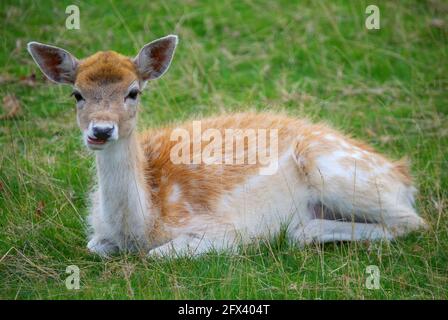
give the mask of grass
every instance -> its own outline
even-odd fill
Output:
[[[381,11],[381,30],[367,31],[364,25],[366,1],[229,1],[106,1],[100,5],[69,1],[43,1],[3,0],[0,4],[0,76],[13,80],[1,82],[0,97],[12,94],[19,98],[23,111],[18,117],[0,122],[0,299],[96,299],[100,298],[141,299],[183,298],[188,299],[446,299],[448,295],[448,160],[448,67],[447,54],[448,6],[442,0],[414,1],[375,1]],[[198,259],[153,260],[125,254],[105,261],[87,252],[85,231],[86,201],[92,181],[92,156],[82,146],[69,87],[46,84],[25,49],[27,41],[34,40],[66,48],[80,58],[100,50],[110,49],[133,56],[143,44],[170,33],[179,34],[180,42],[171,70],[159,82],[154,82],[144,94],[139,122],[140,129],[190,117],[211,114],[225,110],[286,110],[294,116],[306,115],[317,121],[323,121],[365,140],[393,158],[408,155],[419,190],[417,202],[419,212],[431,224],[428,231],[415,233],[392,243],[350,243],[310,246],[300,250],[290,245],[281,235],[269,243],[254,244],[237,255],[210,254]],[[65,29],[65,7],[74,2],[80,6],[81,30]],[[78,265],[81,271],[81,290],[66,290],[66,266]],[[367,265],[377,265],[381,273],[381,289],[369,291],[365,285]],[[22,78],[36,72],[38,80],[27,86]]]

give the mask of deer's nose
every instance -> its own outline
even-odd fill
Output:
[[[94,137],[98,139],[105,140],[109,139],[112,135],[113,134],[114,126],[113,125],[107,126],[102,125],[100,126],[93,126],[92,130],[93,132]]]

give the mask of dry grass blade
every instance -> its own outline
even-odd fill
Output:
[[[13,94],[8,94],[3,98],[3,102],[2,107],[4,111],[4,113],[0,115],[0,120],[7,119],[9,119],[20,116],[22,113],[22,108],[20,102],[17,97]]]

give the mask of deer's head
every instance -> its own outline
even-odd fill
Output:
[[[77,122],[82,132],[85,144],[91,149],[100,150],[117,140],[129,136],[136,126],[136,118],[139,96],[147,81],[159,78],[166,72],[171,62],[178,40],[177,36],[170,35],[145,45],[135,58],[129,58],[112,51],[100,52],[81,60],[77,59],[66,50],[56,47],[34,42],[28,43],[28,50],[37,64],[45,75],[54,82],[72,85],[77,108]]]

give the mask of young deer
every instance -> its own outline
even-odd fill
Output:
[[[197,255],[212,250],[234,250],[239,244],[269,237],[279,232],[284,223],[290,239],[301,245],[313,242],[390,239],[426,225],[413,208],[415,190],[405,164],[389,160],[364,144],[322,124],[313,124],[305,120],[267,113],[230,114],[202,120],[202,129],[213,128],[222,133],[229,128],[278,130],[278,169],[271,175],[259,175],[260,164],[175,164],[170,158],[172,149],[177,143],[170,138],[175,126],[161,129],[151,129],[138,136],[135,129],[139,96],[146,83],[163,75],[169,67],[178,41],[177,36],[171,35],[146,44],[134,59],[110,51],[97,53],[80,61],[63,49],[34,42],[28,43],[28,50],[44,74],[52,81],[73,85],[77,108],[77,120],[87,147],[96,151],[96,163],[98,183],[89,217],[92,234],[87,246],[90,251],[105,256],[115,252],[142,250],[152,256],[180,254]],[[243,143],[244,151],[251,155],[267,151],[269,145],[251,144],[244,137],[236,143]],[[180,126],[190,133],[194,130],[191,123]],[[200,153],[207,145],[200,143]]]

